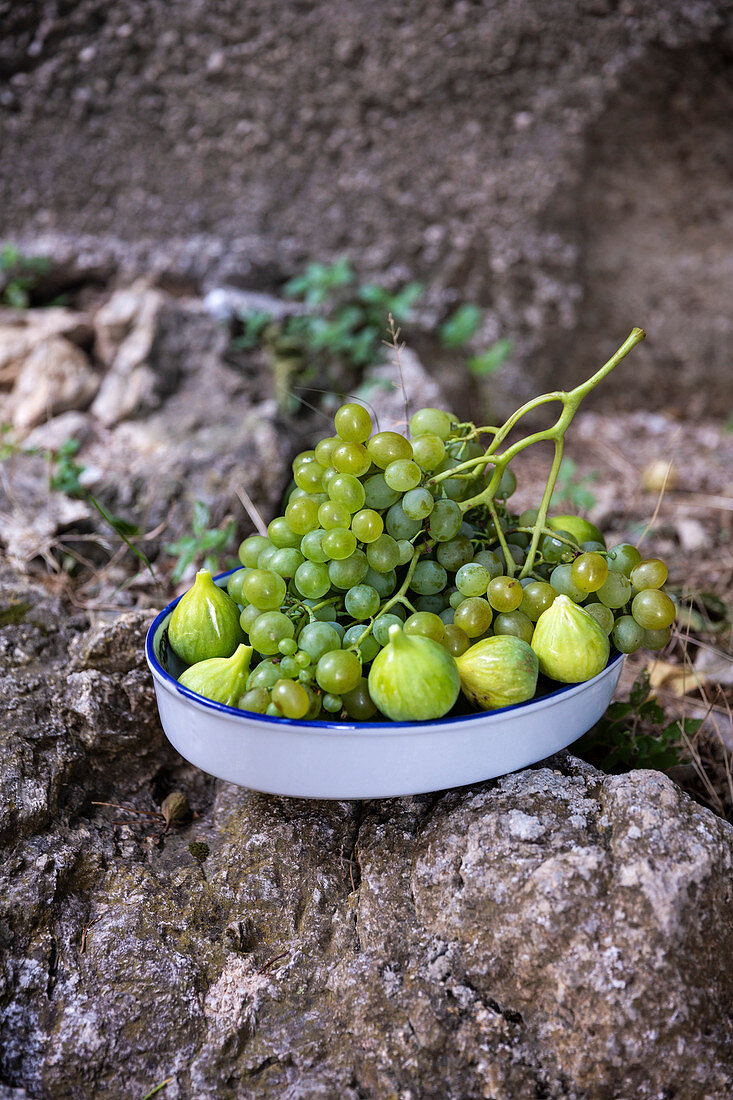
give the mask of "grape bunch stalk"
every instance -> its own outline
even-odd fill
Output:
[[[646,335],[636,327],[611,359],[590,378],[572,390],[547,393],[524,404],[500,426],[477,426],[441,409],[421,408],[409,420],[409,437],[395,431],[376,431],[366,407],[349,401],[335,413],[334,432],[293,460],[294,485],[283,514],[270,521],[266,535],[251,535],[239,545],[240,567],[228,580],[221,642],[178,653],[189,663],[237,656],[242,692],[236,704],[242,710],[291,719],[346,718],[365,722],[378,712],[369,687],[370,667],[398,628],[403,635],[428,638],[459,664],[478,641],[508,635],[540,654],[540,670],[570,682],[584,629],[605,644],[629,654],[641,646],[661,649],[669,639],[676,607],[664,590],[667,566],[626,543],[608,548],[596,527],[578,516],[550,517],[550,504],[563,455],[565,434],[582,401]],[[539,506],[516,514],[508,504],[517,484],[510,462],[528,446],[550,441],[555,453]],[[566,645],[567,660],[544,665],[539,641],[553,626],[552,613],[569,607],[579,609]],[[525,415],[550,402],[561,406],[555,424],[510,443],[506,439]],[[197,638],[195,599],[188,607],[190,637]],[[243,643],[251,648],[252,667],[243,676]],[[223,665],[212,666],[211,698]]]

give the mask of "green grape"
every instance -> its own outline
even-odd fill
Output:
[[[648,589],[661,589],[666,582],[668,573],[666,565],[659,559],[644,559],[632,569],[630,576],[631,583],[637,590]]]
[[[416,520],[423,520],[432,512],[435,501],[432,494],[426,488],[413,488],[406,492],[401,502],[402,508],[409,519]]]
[[[539,541],[538,547],[545,561],[552,563],[558,563],[564,560],[565,556],[570,552],[570,548],[558,538],[551,535],[543,535]],[[571,535],[567,532],[562,530],[557,530],[554,535],[560,536],[564,539],[572,541]]]
[[[395,569],[400,563],[400,554],[398,545],[395,539],[389,534],[381,534],[376,540],[367,546],[366,555],[369,567],[379,573],[387,573]]]
[[[510,545],[514,545],[524,550],[526,550],[530,544],[531,539],[528,533],[512,531],[509,539],[508,540]]]
[[[254,535],[248,537],[239,545],[238,556],[243,566],[256,569],[259,555],[263,549],[273,545],[267,537],[260,535]]]
[[[362,676],[355,688],[343,694],[343,704],[349,716],[358,721],[366,721],[376,713],[377,709],[369,693],[367,679]]]
[[[455,537],[459,530],[462,520],[462,514],[460,508],[456,502],[450,499],[438,499],[435,504],[434,508],[428,520],[428,529],[431,536],[438,542],[446,542]]]
[[[656,651],[665,648],[671,638],[671,626],[661,630],[644,630],[644,639],[642,644],[645,648]]]
[[[333,479],[339,475],[339,473],[334,466],[328,466],[322,477],[322,485],[323,491],[327,493],[328,487]]]
[[[524,591],[518,580],[503,575],[494,578],[489,582],[487,593],[488,602],[496,612],[507,613],[517,610],[522,602]]]
[[[531,508],[523,511],[518,518],[518,526],[523,527],[534,527],[537,521],[539,513],[539,510],[535,508]]]
[[[338,437],[326,437],[316,444],[314,453],[317,460],[325,469],[332,465],[331,458],[334,451],[342,442]]]
[[[302,535],[318,527],[318,516],[319,506],[313,498],[306,495],[295,500],[291,499],[285,510],[285,518],[292,530]]]
[[[284,638],[293,637],[294,633],[294,624],[288,617],[278,611],[265,611],[253,621],[249,634],[250,643],[262,656],[269,656],[278,653],[279,642]]]
[[[299,671],[298,676],[298,680],[306,686],[313,683],[315,680],[315,668],[304,668]]]
[[[329,500],[320,506],[318,512],[318,519],[321,526],[326,531],[338,528],[349,528],[351,521],[351,514],[343,504],[335,501]]]
[[[383,470],[394,461],[403,459],[408,460],[412,459],[413,454],[412,445],[403,435],[390,431],[384,431],[376,434],[369,439],[367,447],[372,460],[376,466]]]
[[[287,718],[296,720],[304,717],[310,706],[310,699],[308,693],[302,684],[289,679],[281,679],[273,687],[271,692],[272,700],[280,709],[283,715]]]
[[[260,553],[257,560],[257,568],[262,569],[269,569],[269,563],[277,552],[279,548],[268,542],[268,545],[263,548]]]
[[[342,643],[345,632],[346,627],[337,620],[329,624],[338,632],[340,639]]]
[[[328,567],[324,564],[312,561],[308,561],[299,566],[295,574],[295,585],[298,591],[302,596],[313,599],[317,599],[326,595],[330,589],[331,583]]]
[[[347,612],[354,620],[361,621],[371,618],[378,612],[380,605],[380,595],[372,586],[365,584],[360,584],[348,589],[344,601]]]
[[[293,476],[297,486],[309,493],[314,492],[319,492],[322,487],[322,481],[325,468],[313,458],[314,460],[305,464],[294,466],[294,472]]]
[[[262,609],[252,604],[248,604],[243,610],[240,616],[240,625],[243,631],[248,635],[251,626],[257,617],[263,613]]]
[[[580,604],[587,597],[588,592],[581,589],[573,582],[572,575],[572,566],[568,563],[556,566],[551,575],[550,582],[557,592],[568,597],[576,603]]]
[[[249,602],[264,610],[276,609],[282,606],[285,599],[287,589],[283,577],[271,570],[252,569],[242,581],[242,591]]]
[[[332,561],[328,567],[331,584],[335,587],[344,591],[360,584],[365,578],[369,568],[367,557],[363,551],[357,548],[348,558]]]
[[[476,638],[485,633],[490,627],[493,616],[491,607],[487,601],[478,597],[469,597],[464,599],[454,613],[453,625],[461,628],[469,638]]]
[[[363,581],[376,589],[382,599],[388,597],[395,591],[397,578],[394,569],[383,573],[377,571],[369,567]]]
[[[258,688],[262,688],[268,690],[280,679],[280,673],[279,666],[268,660],[262,660],[251,672],[247,681],[247,689],[250,690]]]
[[[248,571],[247,569],[243,568],[235,571],[229,578],[227,582],[227,592],[237,604],[242,605],[248,602],[242,591],[242,584]]]
[[[624,573],[611,569],[607,579],[596,594],[599,602],[608,607],[614,609],[622,608],[631,597],[632,588],[631,583]]]
[[[298,548],[301,541],[302,535],[294,531],[284,517],[277,517],[271,521],[268,527],[268,533],[270,541],[276,548]]]
[[[558,593],[548,582],[531,580],[523,590],[522,601],[519,608],[531,621],[536,622],[544,611],[551,606]]]
[[[441,487],[447,498],[457,501],[465,498],[471,490],[470,485],[470,479],[458,474],[455,478],[447,478],[440,483]],[[437,472],[442,474],[450,471],[461,464],[457,458],[447,456],[439,467]]]
[[[631,572],[636,565],[641,562],[642,556],[636,547],[628,543],[622,543],[610,548],[607,554],[607,561],[610,571],[622,573],[627,577],[630,577]]]
[[[411,560],[414,555],[414,549],[409,539],[398,539],[397,542],[398,548],[400,555],[400,565],[406,564]]]
[[[608,636],[613,629],[615,620],[611,609],[598,602],[595,602],[584,605],[584,609],[595,618],[598,623]]]
[[[495,495],[498,500],[506,500],[515,492],[517,485],[517,480],[513,471],[507,467],[503,472],[500,482]]]
[[[424,436],[426,434],[434,434],[442,440],[449,439],[453,426],[456,421],[454,416],[443,410],[427,407],[415,412],[411,418],[409,424],[410,434],[414,437]]]
[[[574,585],[584,593],[594,592],[601,588],[608,576],[609,570],[605,558],[599,553],[582,553],[574,560],[571,566],[571,578]]]
[[[416,565],[410,583],[412,590],[420,595],[433,595],[439,593],[445,588],[447,581],[447,574],[445,568],[436,561],[422,560]]]
[[[589,540],[580,543],[580,548],[582,551],[587,553],[594,552],[606,554],[606,548],[604,544],[596,540]]]
[[[433,595],[420,596],[412,602],[417,612],[428,612],[439,615],[446,605],[445,593],[441,593]]]
[[[330,713],[338,713],[342,708],[342,701],[339,696],[327,693],[322,696],[322,703],[323,709]]]
[[[359,684],[361,677],[361,661],[357,654],[350,650],[340,650],[326,652],[318,661],[316,669],[316,680],[319,686],[327,693],[335,695],[342,695],[355,689]]]
[[[400,503],[395,503],[389,509],[387,513],[385,526],[388,534],[396,540],[406,539],[407,540],[411,539],[421,531],[422,525],[421,521],[410,519],[405,513]]]
[[[364,483],[365,497],[365,503],[368,508],[384,511],[400,499],[400,494],[388,486],[382,473],[375,473],[366,479]]]
[[[476,439],[460,438],[454,438],[447,445],[448,452],[451,456],[456,458],[462,463],[471,459],[481,457],[484,453],[484,449]]]
[[[404,634],[412,634],[431,638],[441,644],[446,638],[445,626],[438,614],[423,611],[419,611],[408,617],[404,625]]]
[[[380,649],[379,644],[371,633],[366,633],[366,629],[362,623],[359,623],[347,629],[344,635],[342,644],[344,649],[356,646],[358,648],[362,663],[367,665],[376,655]]]
[[[414,461],[407,459],[397,459],[389,464],[385,469],[384,474],[385,481],[387,485],[397,491],[404,493],[415,488],[421,480],[421,471],[419,467]]]
[[[355,402],[349,402],[340,407],[335,416],[335,426],[338,436],[345,441],[362,443],[370,437],[372,430],[372,423],[371,416],[365,408]]]
[[[495,552],[488,550],[484,550],[476,554],[473,559],[477,563],[482,565],[486,568],[490,575],[491,579],[502,575],[504,570],[504,564]]]
[[[284,655],[280,663],[280,670],[282,676],[288,679],[296,678],[299,672],[299,669],[293,657],[292,656]]]
[[[633,653],[641,647],[644,641],[644,630],[630,615],[624,615],[617,619],[613,628],[611,636],[616,649],[625,654]]]
[[[309,449],[297,454],[293,460],[292,465],[293,469],[298,466],[311,463],[317,460],[314,449]]]
[[[326,531],[322,540],[323,550],[331,560],[342,560],[351,556],[357,548],[357,541],[352,531],[341,527],[337,527]]]
[[[435,557],[442,566],[452,572],[456,572],[473,560],[474,549],[470,539],[466,535],[459,532],[456,536],[445,542],[439,542],[435,549]]]
[[[270,701],[270,695],[268,690],[263,687],[256,687],[244,693],[239,701],[238,708],[252,713],[265,714]]]
[[[445,459],[445,446],[442,440],[435,434],[427,433],[413,440],[413,459],[424,472],[431,472],[437,469]]]
[[[305,559],[303,554],[298,549],[290,548],[284,548],[276,551],[270,559],[269,568],[271,571],[275,572],[285,579],[292,579],[299,566],[303,563]]]
[[[342,504],[350,514],[357,512],[365,505],[365,489],[359,479],[351,474],[339,474],[330,480],[327,491],[330,499],[335,502]]]
[[[460,605],[468,596],[458,589],[455,589],[449,592],[448,600],[450,607],[456,610]]]
[[[482,596],[486,594],[491,577],[488,571],[482,564],[475,562],[468,562],[459,568],[455,577],[455,583],[458,590],[465,596]]]
[[[381,647],[386,646],[389,641],[389,629],[393,624],[401,625],[402,621],[393,611],[381,614],[375,619],[372,630],[374,636]]]
[[[300,549],[305,558],[312,562],[321,563],[328,560],[328,556],[323,549],[322,540],[326,532],[321,528],[317,528],[305,534],[301,540]]]
[[[654,588],[640,590],[634,597],[631,608],[633,617],[640,626],[646,630],[663,630],[672,625],[676,616],[676,606],[666,593]]]
[[[298,650],[295,654],[296,665],[301,669],[307,668],[311,663],[311,658],[306,652]]]
[[[445,608],[439,613],[439,617],[444,626],[452,625],[454,623],[455,609],[449,606],[450,607]]]
[[[511,557],[515,564],[520,565],[525,561],[526,557],[525,549],[521,546],[513,542],[508,542],[507,548]]]
[[[341,637],[332,623],[320,622],[312,622],[303,627],[298,638],[298,643],[301,650],[309,655],[315,664],[327,652],[340,649],[341,645]]]
[[[333,451],[331,460],[333,465],[340,473],[353,475],[359,477],[365,474],[371,466],[371,458],[366,448],[363,444],[355,442],[344,442]]]
[[[450,624],[445,624],[446,640],[445,644],[448,651],[455,659],[467,651],[471,644],[471,640],[464,630],[459,626],[454,623]]]
[[[278,646],[279,652],[285,656],[295,656],[298,650],[297,642],[292,638],[287,637],[281,640]]]
[[[364,508],[355,513],[351,522],[351,528],[358,540],[366,544],[375,542],[382,534],[384,527],[382,516],[376,511],[370,508]]]
[[[276,704],[271,702],[267,707],[266,711],[266,715],[272,717],[282,717],[282,713],[280,709]]]
[[[494,634],[499,635],[509,635],[518,637],[530,645],[534,631],[534,624],[531,619],[520,610],[498,614],[494,620]]]

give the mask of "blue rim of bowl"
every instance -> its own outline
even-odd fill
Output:
[[[624,655],[612,647],[607,665],[595,678],[580,683],[564,685],[538,698],[489,711],[430,720],[407,722],[386,721],[382,722],[305,721],[259,714],[210,700],[183,686],[162,667],[154,652],[154,639],[158,629],[175,608],[182,596],[178,596],[156,616],[147,633],[145,645],[146,658],[151,671],[166,683],[171,685],[183,697],[201,707],[235,717],[270,724],[327,731],[364,730],[424,729],[434,725],[449,725],[484,720],[534,705],[544,704],[571,693],[580,692],[605,674],[618,663],[623,661]],[[217,583],[223,581],[242,567],[237,567],[212,578]]]

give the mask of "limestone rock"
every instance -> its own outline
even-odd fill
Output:
[[[471,1097],[617,1100],[621,1097],[728,1100],[733,1082],[731,998],[733,828],[698,806],[658,772],[608,777],[565,754],[504,779],[435,795],[357,803],[271,798],[214,780],[183,763],[161,735],[142,651],[146,612],[90,623],[34,584],[0,573],[0,606],[13,607],[0,634],[3,774],[0,789],[0,930],[5,956],[0,971],[0,1080],[31,1097],[140,1096],[171,1076],[166,1092],[179,1100],[395,1097],[460,1100]],[[184,791],[196,816],[166,832],[153,814],[172,790]],[[204,859],[191,856],[191,842],[207,845]]]
[[[99,389],[99,377],[90,365],[86,355],[68,340],[60,336],[52,336],[36,344],[20,365],[12,393],[6,403],[6,411],[16,429],[24,431],[59,413],[87,408]]]
[[[60,336],[81,347],[90,346],[94,333],[87,314],[62,307],[50,307],[41,309],[20,310],[0,309],[0,374],[5,381],[16,373],[22,360],[41,342],[56,336]]]

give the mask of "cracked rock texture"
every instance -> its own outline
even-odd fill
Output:
[[[0,6],[4,26],[0,50],[0,235],[53,256],[66,281],[105,277],[119,268],[155,275],[173,287],[230,283],[256,290],[271,289],[309,260],[349,254],[364,273],[423,278],[436,301],[474,300],[486,309],[485,339],[509,335],[517,346],[511,362],[492,382],[493,401],[511,406],[537,389],[569,384],[608,356],[636,323],[650,331],[633,373],[608,382],[617,402],[631,408],[650,396],[676,411],[716,414],[729,402],[733,325],[729,308],[733,230],[729,190],[733,158],[729,124],[733,105],[733,8],[729,0],[577,0],[476,3],[441,0],[339,4],[224,0],[172,6],[164,0],[18,1]],[[129,398],[146,401],[146,378]]]
[[[161,734],[141,650],[148,614],[139,610],[114,618],[73,614],[43,588],[6,571],[0,577],[3,723],[0,804],[0,1096],[2,1100],[140,1097],[169,1077],[165,1098],[375,1098],[616,1100],[621,1097],[725,1100],[733,1090],[731,953],[733,830],[656,772],[606,777],[565,753],[523,772],[470,788],[412,798],[357,803],[310,802],[263,796],[209,778],[181,761]],[[115,802],[152,813],[173,789],[186,791],[196,817],[163,833],[162,821],[94,802]]]

